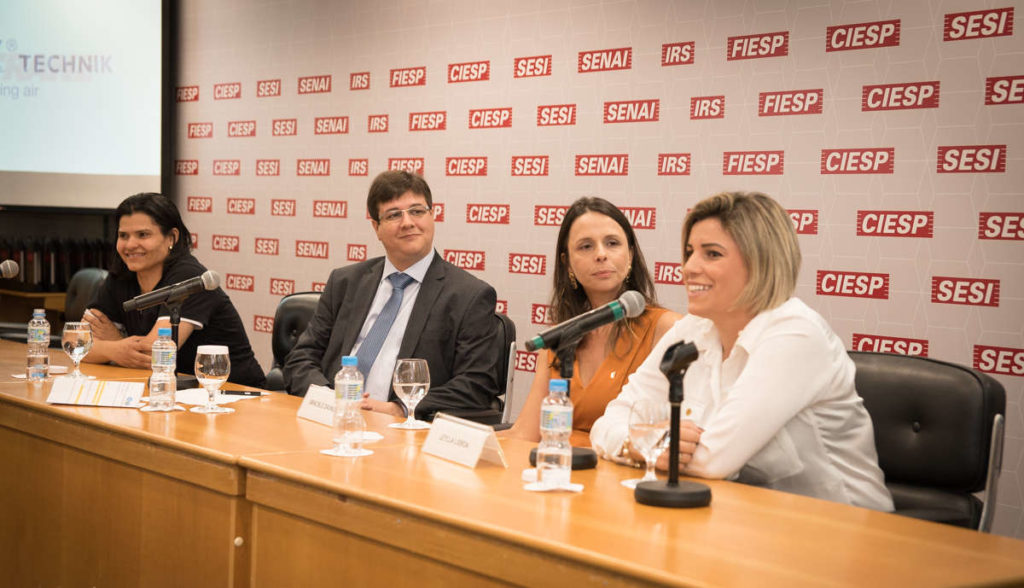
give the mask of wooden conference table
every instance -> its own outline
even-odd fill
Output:
[[[258,586],[374,585],[673,586],[908,586],[1024,583],[1024,542],[728,482],[712,481],[712,506],[694,510],[668,510],[638,505],[618,482],[639,472],[602,461],[596,469],[572,474],[586,488],[582,494],[525,492],[519,479],[531,445],[517,440],[501,440],[511,467],[485,465],[472,470],[420,452],[426,433],[386,429],[390,416],[367,414],[368,427],[385,435],[368,458],[325,457],[318,451],[330,445],[331,429],[295,417],[300,400],[279,393],[234,403],[235,414],[145,413],[132,409],[46,405],[49,383],[36,388],[10,375],[24,371],[24,345],[0,342],[0,584],[15,586]],[[147,372],[86,364],[82,370],[101,378],[145,380]],[[59,351],[51,352],[52,364],[69,363]]]

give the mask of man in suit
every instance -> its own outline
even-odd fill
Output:
[[[424,358],[428,363],[432,383],[427,395],[416,407],[416,419],[430,419],[440,410],[474,419],[495,407],[499,389],[496,376],[498,324],[495,318],[496,293],[493,287],[442,259],[433,248],[434,223],[430,188],[422,177],[403,171],[386,171],[374,178],[366,201],[373,228],[387,255],[333,270],[311,321],[289,355],[283,369],[288,393],[303,396],[311,384],[328,385],[333,381],[343,355],[356,355],[366,381],[362,408],[402,416],[406,413],[391,387],[391,377],[397,358]]]

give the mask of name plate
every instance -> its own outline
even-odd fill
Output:
[[[145,384],[141,382],[133,382],[98,380],[79,379],[68,377],[59,377],[54,379],[49,396],[46,401],[52,404],[64,404],[94,406],[139,408],[143,406],[139,401],[145,389]]]
[[[508,467],[505,457],[492,427],[440,412],[435,415],[430,431],[422,449],[424,453],[436,456],[474,469],[479,462],[488,462]]]
[[[335,391],[327,387],[319,385],[311,385],[308,389],[306,394],[296,416],[331,427],[334,425]]]

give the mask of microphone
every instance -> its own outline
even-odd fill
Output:
[[[621,320],[627,317],[632,318],[639,316],[643,311],[646,305],[643,295],[633,289],[624,293],[620,298],[605,305],[582,314],[565,321],[539,334],[532,339],[526,342],[525,346],[528,351],[533,351],[546,348],[557,348],[566,333],[582,334],[607,324]]]
[[[213,290],[219,287],[221,280],[221,275],[211,269],[199,276],[143,294],[123,303],[123,311],[130,312],[136,310],[143,310],[161,304],[178,302],[202,290]]]
[[[13,278],[18,276],[20,269],[18,263],[12,260],[6,260],[0,263],[0,277],[5,278]]]

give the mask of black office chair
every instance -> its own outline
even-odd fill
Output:
[[[501,334],[498,341],[503,343],[499,350],[500,356],[498,367],[498,383],[503,392],[501,400],[503,405],[501,424],[510,425],[511,421],[512,399],[514,387],[515,364],[516,354],[516,329],[513,319],[502,313],[495,313],[501,324]]]
[[[1003,386],[987,374],[959,365],[923,357],[852,351],[848,353],[856,365],[856,388],[872,418],[880,464],[893,497],[897,514],[989,532],[994,514],[998,479],[1001,468],[1006,400]],[[986,490],[984,503],[973,494]]]
[[[273,364],[266,376],[265,389],[275,391],[285,391],[285,386],[282,368],[288,355],[313,316],[321,296],[321,292],[302,292],[286,296],[281,299],[275,313],[274,324],[272,332],[272,344]]]

